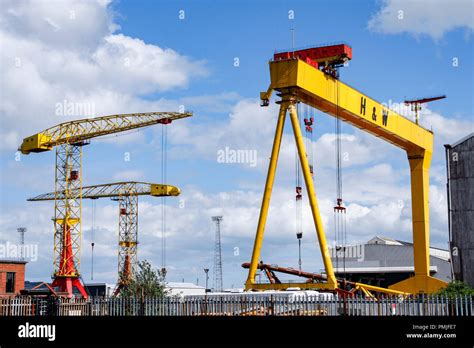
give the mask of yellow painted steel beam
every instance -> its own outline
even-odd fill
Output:
[[[135,246],[139,243],[138,242],[130,241],[119,241],[119,246],[123,247],[127,247],[127,248]]]
[[[179,188],[171,185],[155,184],[151,183],[130,181],[131,182],[121,182],[105,184],[86,186],[82,187],[82,199],[114,198],[122,196],[133,195],[139,196],[144,195],[149,195],[157,197],[170,196],[177,196],[181,193]],[[65,194],[64,190],[61,192],[53,192],[42,194],[32,198],[29,198],[28,201],[45,201],[58,199],[62,199]],[[74,190],[71,190],[73,195],[75,194]],[[129,189],[133,187],[133,191]]]
[[[255,280],[256,271],[258,266],[260,253],[264,235],[264,230],[267,218],[274,181],[280,148],[283,132],[286,114],[289,103],[289,101],[282,101],[280,108],[274,139],[270,161],[267,176],[264,193],[261,206],[257,229],[248,276],[246,283],[246,290],[253,289],[252,286],[256,285]]]
[[[369,293],[371,292],[369,291],[363,287],[358,287],[357,289],[362,291],[365,295],[365,296],[370,298],[374,298],[373,294]]]
[[[24,139],[18,150],[24,154],[28,154],[32,152],[40,152],[52,150],[53,147],[65,143],[79,143],[92,138],[139,128],[162,123],[167,124],[174,120],[193,116],[191,112],[149,112],[147,113],[141,113],[114,115],[87,119],[76,120],[59,124]]]
[[[333,116],[337,113],[341,119],[363,130],[373,134],[408,151],[418,150],[422,149],[431,152],[433,144],[433,133],[389,109],[373,99],[344,83],[300,60],[271,61],[270,66],[271,82],[270,89],[281,90],[292,88],[297,94],[298,100]]]
[[[407,292],[389,289],[371,285],[355,282],[357,283],[354,283],[355,287],[364,291],[372,291],[380,293],[390,294],[397,295],[409,295],[409,293]]]

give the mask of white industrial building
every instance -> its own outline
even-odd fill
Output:
[[[170,295],[187,296],[200,295],[204,295],[205,293],[205,288],[192,283],[178,282],[167,282],[165,288],[169,293]]]
[[[414,256],[412,243],[379,236],[375,236],[364,244],[353,245],[347,246],[337,251],[333,248],[330,248],[330,254],[336,276],[346,278],[347,280],[379,286],[386,287],[406,279],[414,275]],[[429,247],[430,263],[430,274],[434,277],[447,282],[451,281],[451,268],[449,251],[433,247]]]

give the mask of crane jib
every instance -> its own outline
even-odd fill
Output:
[[[35,153],[49,151],[55,146],[68,143],[81,145],[85,141],[93,138],[144,127],[157,124],[169,124],[174,120],[193,116],[191,112],[154,112],[152,113],[130,114],[106,116],[89,119],[77,120],[60,124],[33,135],[24,139],[19,149],[23,154]]]

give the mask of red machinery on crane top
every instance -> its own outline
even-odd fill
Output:
[[[346,44],[338,44],[334,45],[330,45],[320,46],[303,49],[279,52],[274,53],[274,61],[296,58],[302,60],[316,68],[323,66],[327,63],[331,65],[341,65],[352,59],[352,48]]]

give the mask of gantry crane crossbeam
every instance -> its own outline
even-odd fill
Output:
[[[270,61],[271,84],[268,90],[286,91],[290,89],[297,95],[298,101],[307,104],[333,116],[337,115],[344,121],[385,140],[407,151],[432,151],[433,133],[402,116],[352,87],[298,59]],[[261,96],[267,99],[271,96],[269,92]]]

